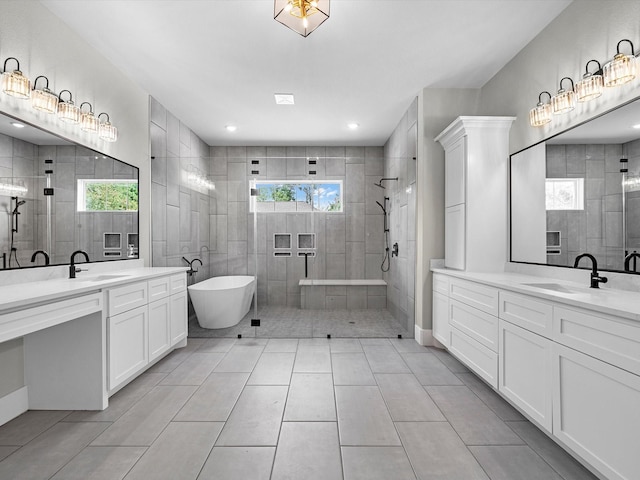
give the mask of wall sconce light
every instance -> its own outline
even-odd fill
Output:
[[[47,76],[39,76],[34,80],[33,89],[31,93],[32,108],[50,114],[54,114],[57,110],[59,99],[49,88],[49,82]],[[37,88],[37,81],[41,78],[45,79],[46,83],[44,88],[40,89]]]
[[[117,141],[118,135],[117,128],[112,125],[109,120],[109,115],[103,112],[98,115],[99,124],[98,129],[98,135],[101,139],[109,142],[113,142]],[[106,115],[106,121],[102,122],[99,118],[103,115]]]
[[[586,65],[586,72],[581,80],[575,84],[575,90],[577,101],[582,102],[586,102],[601,96],[604,90],[604,83],[601,64],[596,60],[590,60]],[[598,69],[594,73],[589,72],[589,64],[594,62],[598,65]]]
[[[28,78],[24,76],[20,70],[19,61],[14,57],[9,57],[5,60],[2,75],[2,89],[4,93],[22,99],[28,99],[30,96],[30,83]],[[6,69],[8,60],[15,60],[17,66],[16,70],[9,72]]]
[[[274,19],[301,35],[306,37],[325,21],[329,18],[329,11],[330,7],[329,0],[275,0],[274,5]]]
[[[560,88],[557,93],[551,98],[551,102],[553,114],[560,114],[568,112],[575,108],[576,101],[573,80],[569,77],[563,77],[560,82]],[[561,87],[564,80],[569,80],[571,83],[571,90],[565,90]]]
[[[550,122],[552,118],[551,109],[551,104],[549,103],[551,99],[551,95],[548,91],[544,91],[539,94],[539,101],[536,107],[529,111],[529,115],[530,125],[535,127],[542,126]],[[543,94],[547,94],[549,96],[549,100],[547,103],[543,103],[541,98]]]
[[[80,120],[80,129],[87,132],[92,133],[97,133],[98,131],[99,121],[94,114],[93,109],[91,103],[87,102],[83,102],[80,106],[81,117]],[[89,112],[83,112],[82,109],[84,105],[89,105]]]
[[[59,99],[57,116],[60,120],[66,123],[74,124],[78,124],[80,121],[80,108],[73,103],[71,91],[67,90],[62,90],[58,96]],[[62,94],[67,91],[69,94],[69,100],[65,102],[62,98]]]
[[[613,59],[605,65],[603,69],[604,79],[604,85],[608,87],[617,86],[627,83],[635,78],[637,69],[637,63],[633,45],[631,41],[627,39],[623,39],[617,43],[617,52]],[[620,44],[623,42],[628,42],[631,46],[631,55],[620,53]]]

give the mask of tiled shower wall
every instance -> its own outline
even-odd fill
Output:
[[[415,99],[385,145],[385,155],[384,177],[398,177],[398,181],[385,182],[384,195],[390,198],[390,224],[389,247],[392,248],[394,243],[398,242],[398,256],[391,258],[389,271],[383,275],[388,284],[387,301],[387,308],[401,324],[406,325],[409,331],[413,333],[415,321],[415,306],[416,228],[416,168],[417,146],[417,99]]]
[[[546,166],[547,178],[585,178],[585,211],[547,211],[547,231],[561,231],[561,255],[547,255],[548,264],[573,266],[573,261],[577,255],[587,252],[592,254],[597,258],[599,266],[610,269],[622,270],[624,257],[622,246],[622,213],[621,158],[629,157],[628,169],[630,173],[640,174],[640,140],[624,144],[603,144],[589,145],[579,144],[557,145],[547,145]],[[628,244],[632,249],[640,247],[640,192],[628,192],[627,197],[627,207]]]
[[[137,213],[102,212],[98,213],[77,212],[77,180],[82,178],[117,179],[135,179],[135,169],[129,165],[103,156],[96,157],[96,153],[83,147],[70,145],[40,146],[0,134],[0,177],[16,177],[23,181],[29,191],[23,199],[27,202],[19,208],[18,231],[14,237],[18,260],[21,266],[45,265],[40,255],[35,264],[30,262],[31,256],[36,249],[47,250],[46,239],[47,216],[46,203],[43,191],[45,184],[44,175],[45,169],[52,169],[51,185],[54,189],[54,194],[51,198],[52,228],[52,252],[48,252],[52,264],[68,263],[72,251],[83,249],[92,261],[104,261],[103,232],[120,233],[122,240],[119,259],[126,258],[126,245],[127,233],[138,233],[138,222]],[[2,195],[0,199],[0,251],[9,253],[12,203],[11,197]],[[45,159],[53,160],[52,164],[44,164]]]
[[[214,193],[215,214],[211,220],[211,245],[210,262],[212,276],[247,274],[255,274],[253,214],[249,212],[249,180],[343,180],[343,212],[261,213],[257,217],[257,253],[258,299],[262,304],[300,306],[300,288],[297,282],[304,277],[304,257],[297,257],[296,241],[297,233],[316,233],[316,256],[308,259],[308,278],[343,279],[382,278],[380,267],[383,250],[383,215],[375,201],[383,202],[383,191],[373,185],[383,176],[383,147],[211,147],[211,175],[217,186]],[[292,233],[292,258],[273,257],[273,233]],[[347,298],[343,287],[328,287],[326,308],[347,308]],[[384,308],[387,300],[381,291],[378,307]],[[366,301],[366,289],[361,300],[363,309]],[[315,160],[316,164],[310,165],[308,160]]]

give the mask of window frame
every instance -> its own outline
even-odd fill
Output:
[[[78,213],[137,213],[139,210],[139,183],[138,179],[104,179],[80,178],[77,181],[77,189],[76,196],[77,200],[76,205],[76,209]],[[87,186],[91,184],[95,184],[99,183],[108,184],[106,183],[116,184],[136,184],[138,187],[138,209],[132,210],[95,210],[87,209],[86,203],[87,201]]]
[[[266,184],[271,186],[284,185],[318,185],[332,184],[339,187],[339,194],[340,208],[337,210],[321,210],[314,207],[315,203],[312,203],[310,210],[277,211],[257,211],[260,214],[265,213],[269,214],[274,213],[325,213],[329,214],[344,213],[344,181],[340,179],[332,180],[277,180],[265,179],[263,180],[251,180],[250,185],[251,190],[256,189],[258,186]],[[249,213],[256,212],[255,206],[258,202],[258,196],[251,196]],[[271,203],[269,202],[259,202],[262,203]],[[290,202],[281,202],[285,204]],[[296,203],[296,201],[290,203]]]
[[[585,177],[555,177],[553,178],[545,178],[545,211],[585,211]],[[573,184],[573,201],[571,206],[567,207],[559,208],[553,205],[549,205],[547,198],[547,189],[550,184],[557,184],[560,183],[568,183]]]

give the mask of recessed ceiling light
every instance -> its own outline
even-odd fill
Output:
[[[636,129],[640,129],[640,124],[635,124],[637,125],[633,125],[632,128]]]
[[[281,105],[294,105],[294,95],[292,94],[276,94],[278,93],[274,94],[276,104]]]
[[[359,126],[359,124],[357,123],[349,123],[348,126],[349,129],[354,130],[358,128]]]
[[[25,126],[25,125],[18,122],[11,122],[11,125],[17,128],[24,128]]]
[[[233,125],[226,125],[225,127],[227,131],[231,132],[235,132],[237,130],[237,126]]]

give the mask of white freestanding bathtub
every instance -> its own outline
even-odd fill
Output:
[[[213,277],[187,287],[194,307],[198,322],[202,328],[215,329],[231,327],[239,323],[249,310],[254,293],[256,281],[254,276],[223,276]]]

